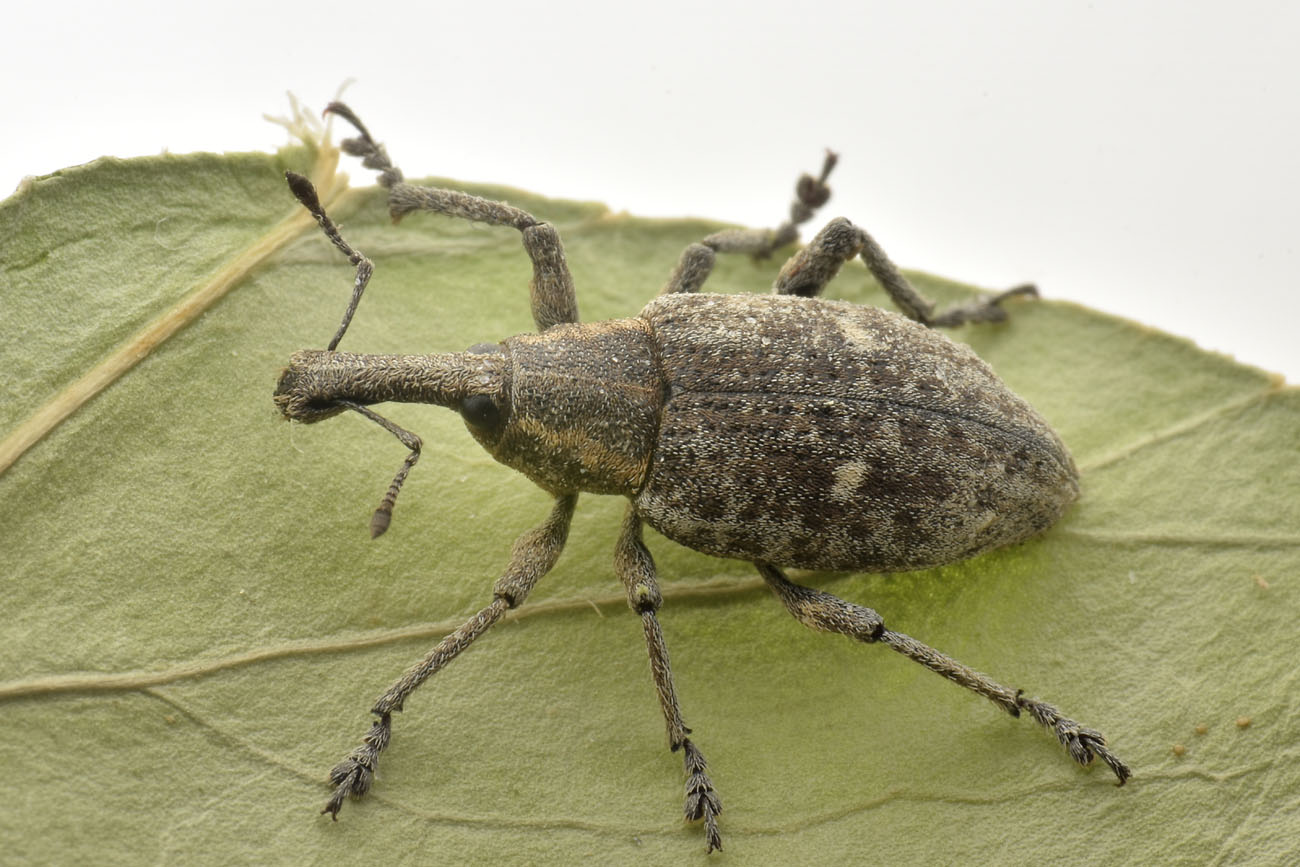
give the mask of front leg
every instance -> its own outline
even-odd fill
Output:
[[[379,756],[391,739],[391,715],[401,710],[407,697],[426,680],[450,662],[499,620],[508,610],[521,604],[538,580],[553,567],[564,546],[577,498],[576,494],[559,496],[551,513],[543,524],[521,536],[514,544],[510,566],[495,584],[493,601],[455,631],[447,636],[422,660],[411,668],[379,698],[372,711],[378,718],[359,746],[348,754],[330,773],[330,781],[335,787],[335,792],[321,812],[331,814],[335,821],[347,795],[361,797],[370,789]]]
[[[721,805],[707,772],[707,762],[688,736],[691,730],[684,725],[670,668],[668,653],[656,613],[662,602],[653,560],[641,539],[641,521],[629,506],[616,548],[615,567],[626,588],[630,607],[640,615],[650,659],[651,671],[667,726],[670,747],[673,752],[683,750],[687,781],[684,813],[687,821],[704,820],[708,853],[722,848],[716,817],[721,813]]]
[[[352,110],[341,102],[331,102],[325,112],[339,115],[355,127],[359,136],[341,141],[341,148],[350,155],[362,158],[364,166],[378,170],[380,183],[389,190],[389,211],[395,223],[412,211],[426,210],[472,221],[513,227],[521,232],[524,247],[533,264],[533,278],[529,284],[534,319],[540,332],[558,323],[576,323],[579,319],[574,285],[558,231],[550,224],[539,220],[524,210],[499,201],[489,200],[463,192],[406,183],[400,170],[392,162],[383,146],[374,140],[368,130]],[[344,321],[343,330],[361,296],[358,290]]]

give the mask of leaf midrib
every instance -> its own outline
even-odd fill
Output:
[[[271,256],[286,247],[306,231],[315,227],[315,221],[305,209],[295,205],[292,212],[226,262],[185,296],[169,307],[79,377],[66,385],[23,420],[0,443],[0,475],[7,471],[19,458],[67,419],[200,316]],[[358,192],[347,186],[347,176],[337,172],[339,150],[323,143],[318,150],[311,176],[322,193],[321,202],[330,210],[345,211]]]

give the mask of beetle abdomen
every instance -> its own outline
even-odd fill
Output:
[[[876,571],[917,569],[947,563],[1029,537],[1054,523],[1077,494],[1077,472],[1060,439],[1030,406],[1012,393],[974,353],[939,333],[879,309],[840,302],[784,296],[682,295],[660,297],[642,312],[656,336],[667,393],[649,476],[634,501],[639,515],[666,536],[692,548],[716,555],[807,568]]]

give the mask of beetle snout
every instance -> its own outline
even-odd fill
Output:
[[[321,379],[316,373],[316,365],[311,352],[298,352],[291,357],[289,366],[281,371],[273,397],[274,402],[285,418],[306,423],[317,422],[341,413],[344,408],[338,405],[336,397],[328,393]]]

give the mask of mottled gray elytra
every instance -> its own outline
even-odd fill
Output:
[[[334,793],[323,810],[336,818],[346,797],[369,791],[379,754],[389,742],[392,716],[415,689],[523,600],[561,554],[579,492],[624,496],[628,505],[613,564],[642,623],[671,749],[685,754],[687,820],[704,820],[708,850],[720,849],[720,801],[682,717],[656,612],[662,601],[652,557],[641,541],[643,521],[679,544],[710,554],[750,561],[792,615],[811,627],[890,647],[1018,716],[1023,710],[1052,732],[1080,765],[1100,756],[1122,784],[1132,773],[1109,749],[1104,736],[900,633],[887,629],[877,612],[788,580],[779,567],[877,572],[918,569],[949,563],[1028,538],[1053,524],[1078,495],[1078,474],[1066,448],[1048,424],[971,352],[931,327],[1004,320],[1003,300],[1037,292],[1028,285],[940,313],[910,285],[868,233],[843,218],[832,221],[784,265],[769,296],[699,294],[719,251],[763,257],[797,239],[797,230],[827,199],[835,155],[828,152],[819,177],[801,176],[789,218],[776,229],[719,231],[686,249],[660,296],[633,318],[579,324],[574,287],[557,230],[518,208],[459,192],[410,185],[350,109],[336,102],[326,109],[350,122],[361,134],[341,146],[380,172],[394,220],[420,209],[519,229],[535,272],[529,290],[538,332],[475,345],[465,352],[429,355],[361,355],[336,351],[368,282],[373,265],[341,237],[305,177],[288,172],[291,190],[357,270],[351,301],[327,350],[297,351],[279,380],[273,399],[286,418],[311,423],[351,409],[383,425],[411,450],[372,519],[372,535],[385,532],[400,485],[420,455],[420,439],[367,408],[384,401],[425,402],[457,409],[474,437],[496,460],[515,468],[556,498],[550,517],[515,543],[510,564],[495,584],[492,601],[405,673],[373,706],[376,720],[360,745],[330,772]],[[906,315],[817,297],[843,264],[858,255]]]

